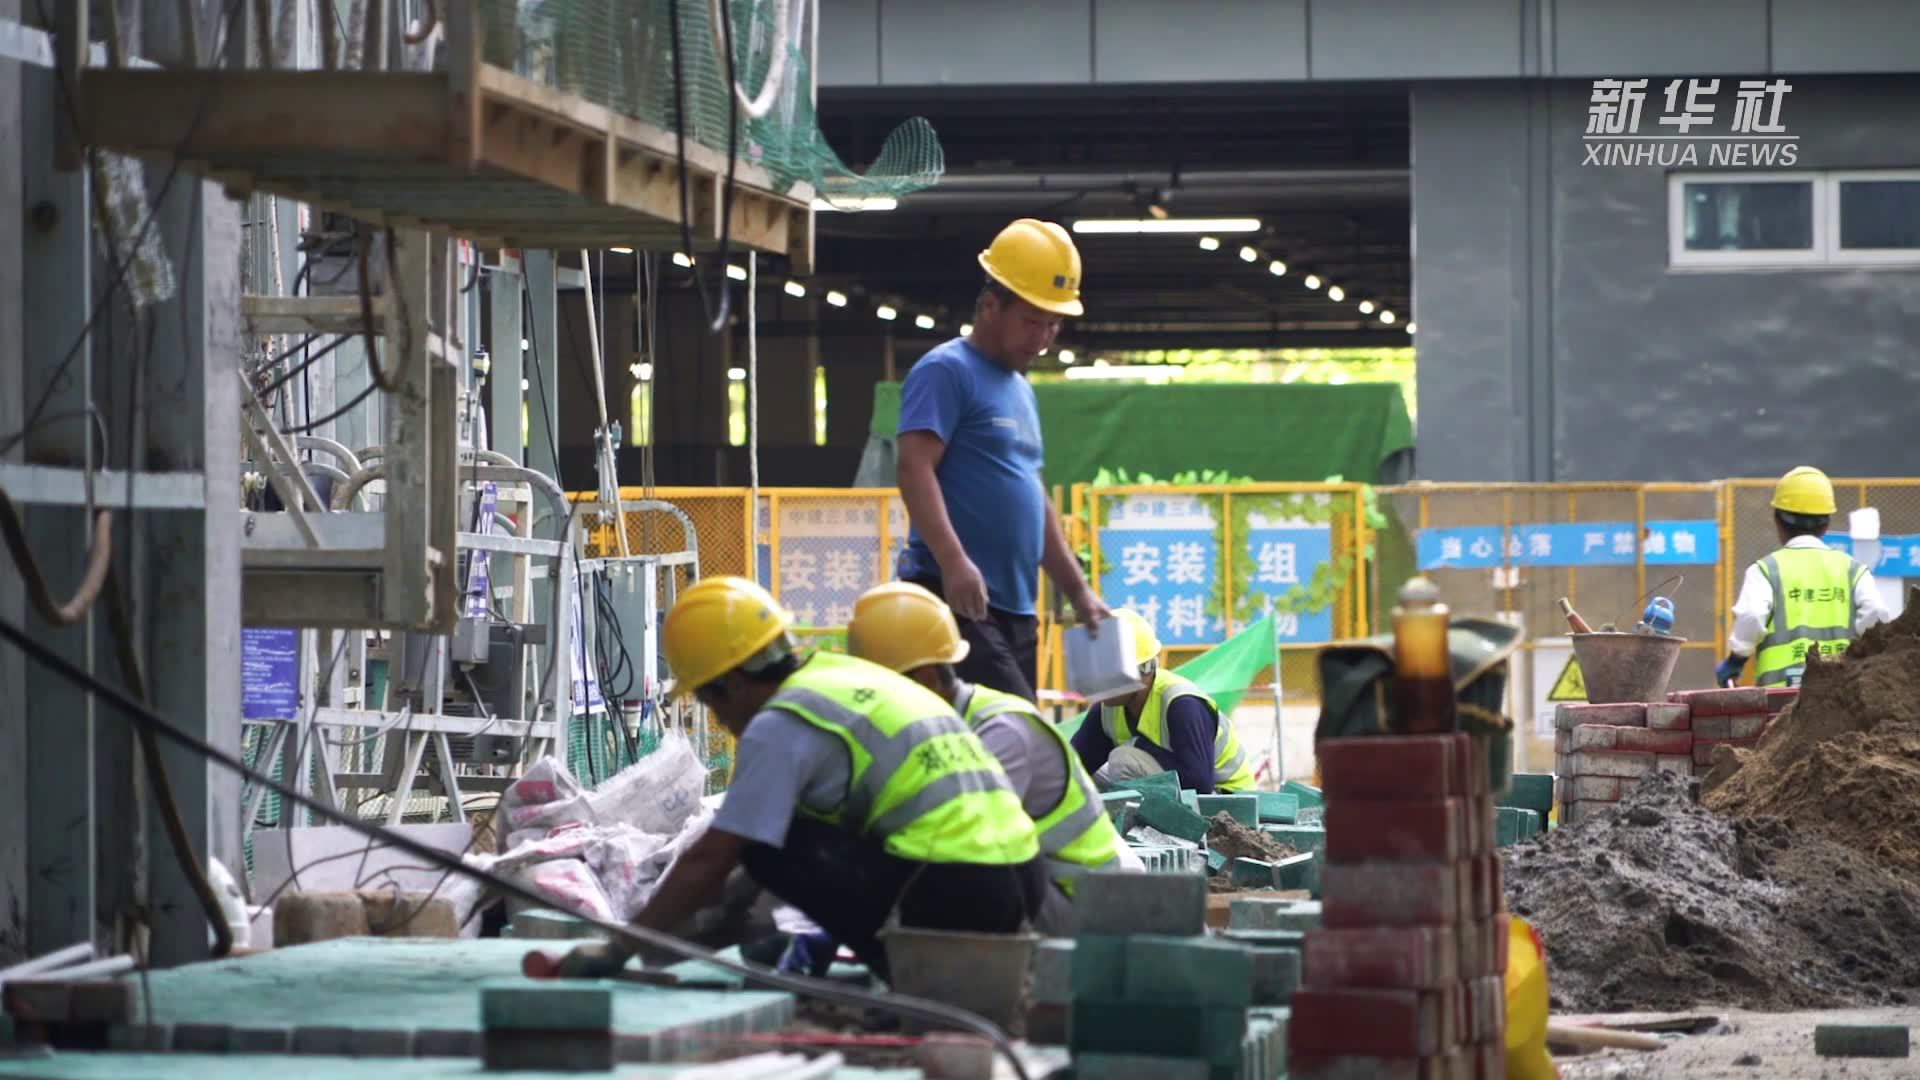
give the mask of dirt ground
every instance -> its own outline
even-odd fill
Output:
[[[1561,1080],[1785,1080],[1870,1080],[1920,1075],[1920,1059],[1819,1058],[1813,1052],[1813,1029],[1821,1023],[1844,1023],[1920,1025],[1920,1008],[1884,1008],[1782,1013],[1706,1010],[1682,1014],[1649,1014],[1555,1017],[1569,1022],[1622,1023],[1679,1015],[1714,1015],[1724,1020],[1724,1033],[1677,1037],[1667,1049],[1657,1052],[1610,1051],[1556,1058]]]

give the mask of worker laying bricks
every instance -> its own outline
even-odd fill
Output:
[[[1035,828],[1055,886],[1037,924],[1048,935],[1070,934],[1074,878],[1090,869],[1119,868],[1128,849],[1103,806],[1096,786],[1063,734],[1023,697],[961,680],[955,668],[970,652],[949,606],[929,591],[912,583],[894,582],[871,589],[858,600],[846,633],[849,653],[905,675],[951,703],[1005,770]]]
[[[977,258],[987,277],[976,302],[971,332],[934,347],[910,368],[900,390],[897,481],[910,521],[910,539],[898,562],[898,576],[942,596],[952,606],[971,649],[959,669],[961,677],[1036,701],[1036,588],[1043,569],[1083,624],[1096,628],[1109,611],[1087,583],[1042,485],[1042,436],[1034,393],[1024,374],[1052,345],[1064,318],[1080,316],[1081,258],[1068,232],[1057,223],[1021,218],[1005,227]]]
[[[679,690],[693,693],[738,740],[732,783],[708,830],[679,856],[633,923],[645,929],[672,931],[718,896],[730,872],[739,865],[762,887],[799,910],[884,979],[889,968],[877,933],[897,910],[899,924],[926,929],[994,933],[1016,932],[1036,917],[1050,888],[1035,829],[999,764],[947,703],[917,684],[876,664],[831,652],[802,656],[789,632],[793,618],[764,588],[742,578],[704,578],[680,596],[665,621],[661,643]],[[561,963],[561,975],[598,977],[626,961],[625,947],[598,943],[577,948]]]
[[[1854,636],[1890,618],[1870,570],[1844,552],[1829,549],[1822,540],[1837,509],[1831,480],[1819,469],[1803,466],[1791,470],[1778,481],[1771,500],[1778,537],[1783,546],[1749,566],[1735,606],[1726,657],[1716,670],[1717,685],[1733,686],[1749,658],[1754,658],[1756,686],[1799,686],[1808,651],[1816,648],[1826,655],[1843,653]]]
[[[1081,724],[1072,743],[1082,762],[1105,787],[1121,787],[1128,780],[1168,770],[1177,771],[1182,786],[1203,794],[1248,791],[1254,787],[1253,773],[1231,721],[1204,692],[1188,680],[1159,666],[1158,659],[1162,646],[1148,621],[1129,609],[1113,613],[1131,627],[1136,662],[1145,685],[1123,697],[1095,704]]]

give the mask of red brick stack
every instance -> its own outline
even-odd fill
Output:
[[[1669,704],[1563,704],[1556,709],[1556,793],[1560,806],[1560,825],[1571,824],[1605,804],[1614,803],[1644,776],[1657,770],[1692,776],[1693,735],[1689,728],[1689,712],[1684,706]]]
[[[1322,927],[1305,936],[1301,988],[1291,1000],[1289,1074],[1297,1080],[1361,1076],[1390,1080],[1497,1080],[1504,1075],[1504,976],[1508,938],[1486,752],[1470,736],[1456,735],[1366,737],[1322,741],[1316,746],[1323,784],[1326,836],[1321,881]]]
[[[1692,754],[1694,774],[1703,776],[1711,769],[1714,750],[1721,745],[1748,749],[1757,744],[1771,718],[1798,694],[1796,689],[1777,693],[1756,686],[1672,692],[1668,701],[1688,706],[1693,737]]]

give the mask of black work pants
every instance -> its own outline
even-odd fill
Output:
[[[989,608],[987,618],[978,621],[955,616],[962,636],[970,645],[969,654],[956,668],[957,674],[964,680],[1025,698],[1037,703],[1037,616],[1017,615]],[[906,579],[944,598],[941,581],[936,577],[918,577]]]
[[[897,904],[902,927],[981,933],[1014,933],[1036,918],[1051,886],[1041,858],[1014,866],[918,863],[892,855],[874,841],[811,818],[794,817],[783,848],[751,843],[743,852],[742,865],[757,884],[807,915],[815,924],[852,950],[869,969],[885,980],[889,972],[880,933]]]

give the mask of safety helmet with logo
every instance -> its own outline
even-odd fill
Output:
[[[1771,503],[1774,509],[1788,513],[1809,516],[1830,516],[1836,512],[1836,502],[1832,482],[1821,470],[1808,466],[1800,466],[1789,471],[1776,483]]]
[[[886,582],[867,591],[856,602],[853,616],[846,626],[848,652],[853,655],[900,673],[935,664],[957,664],[969,654],[969,643],[962,638],[955,618],[949,606],[932,592],[914,583]]]
[[[1143,667],[1157,660],[1163,647],[1153,628],[1146,619],[1133,610],[1122,608],[1114,611],[1114,616],[1126,624],[1131,632],[1135,666]]]
[[[681,594],[666,617],[660,642],[680,692],[696,691],[757,656],[787,633],[794,617],[763,587],[743,577],[724,576],[701,579]]]
[[[990,277],[1036,307],[1054,314],[1078,318],[1085,312],[1079,297],[1082,264],[1080,255],[1067,230],[1057,223],[1024,217],[1006,226],[977,258],[980,265]]]

